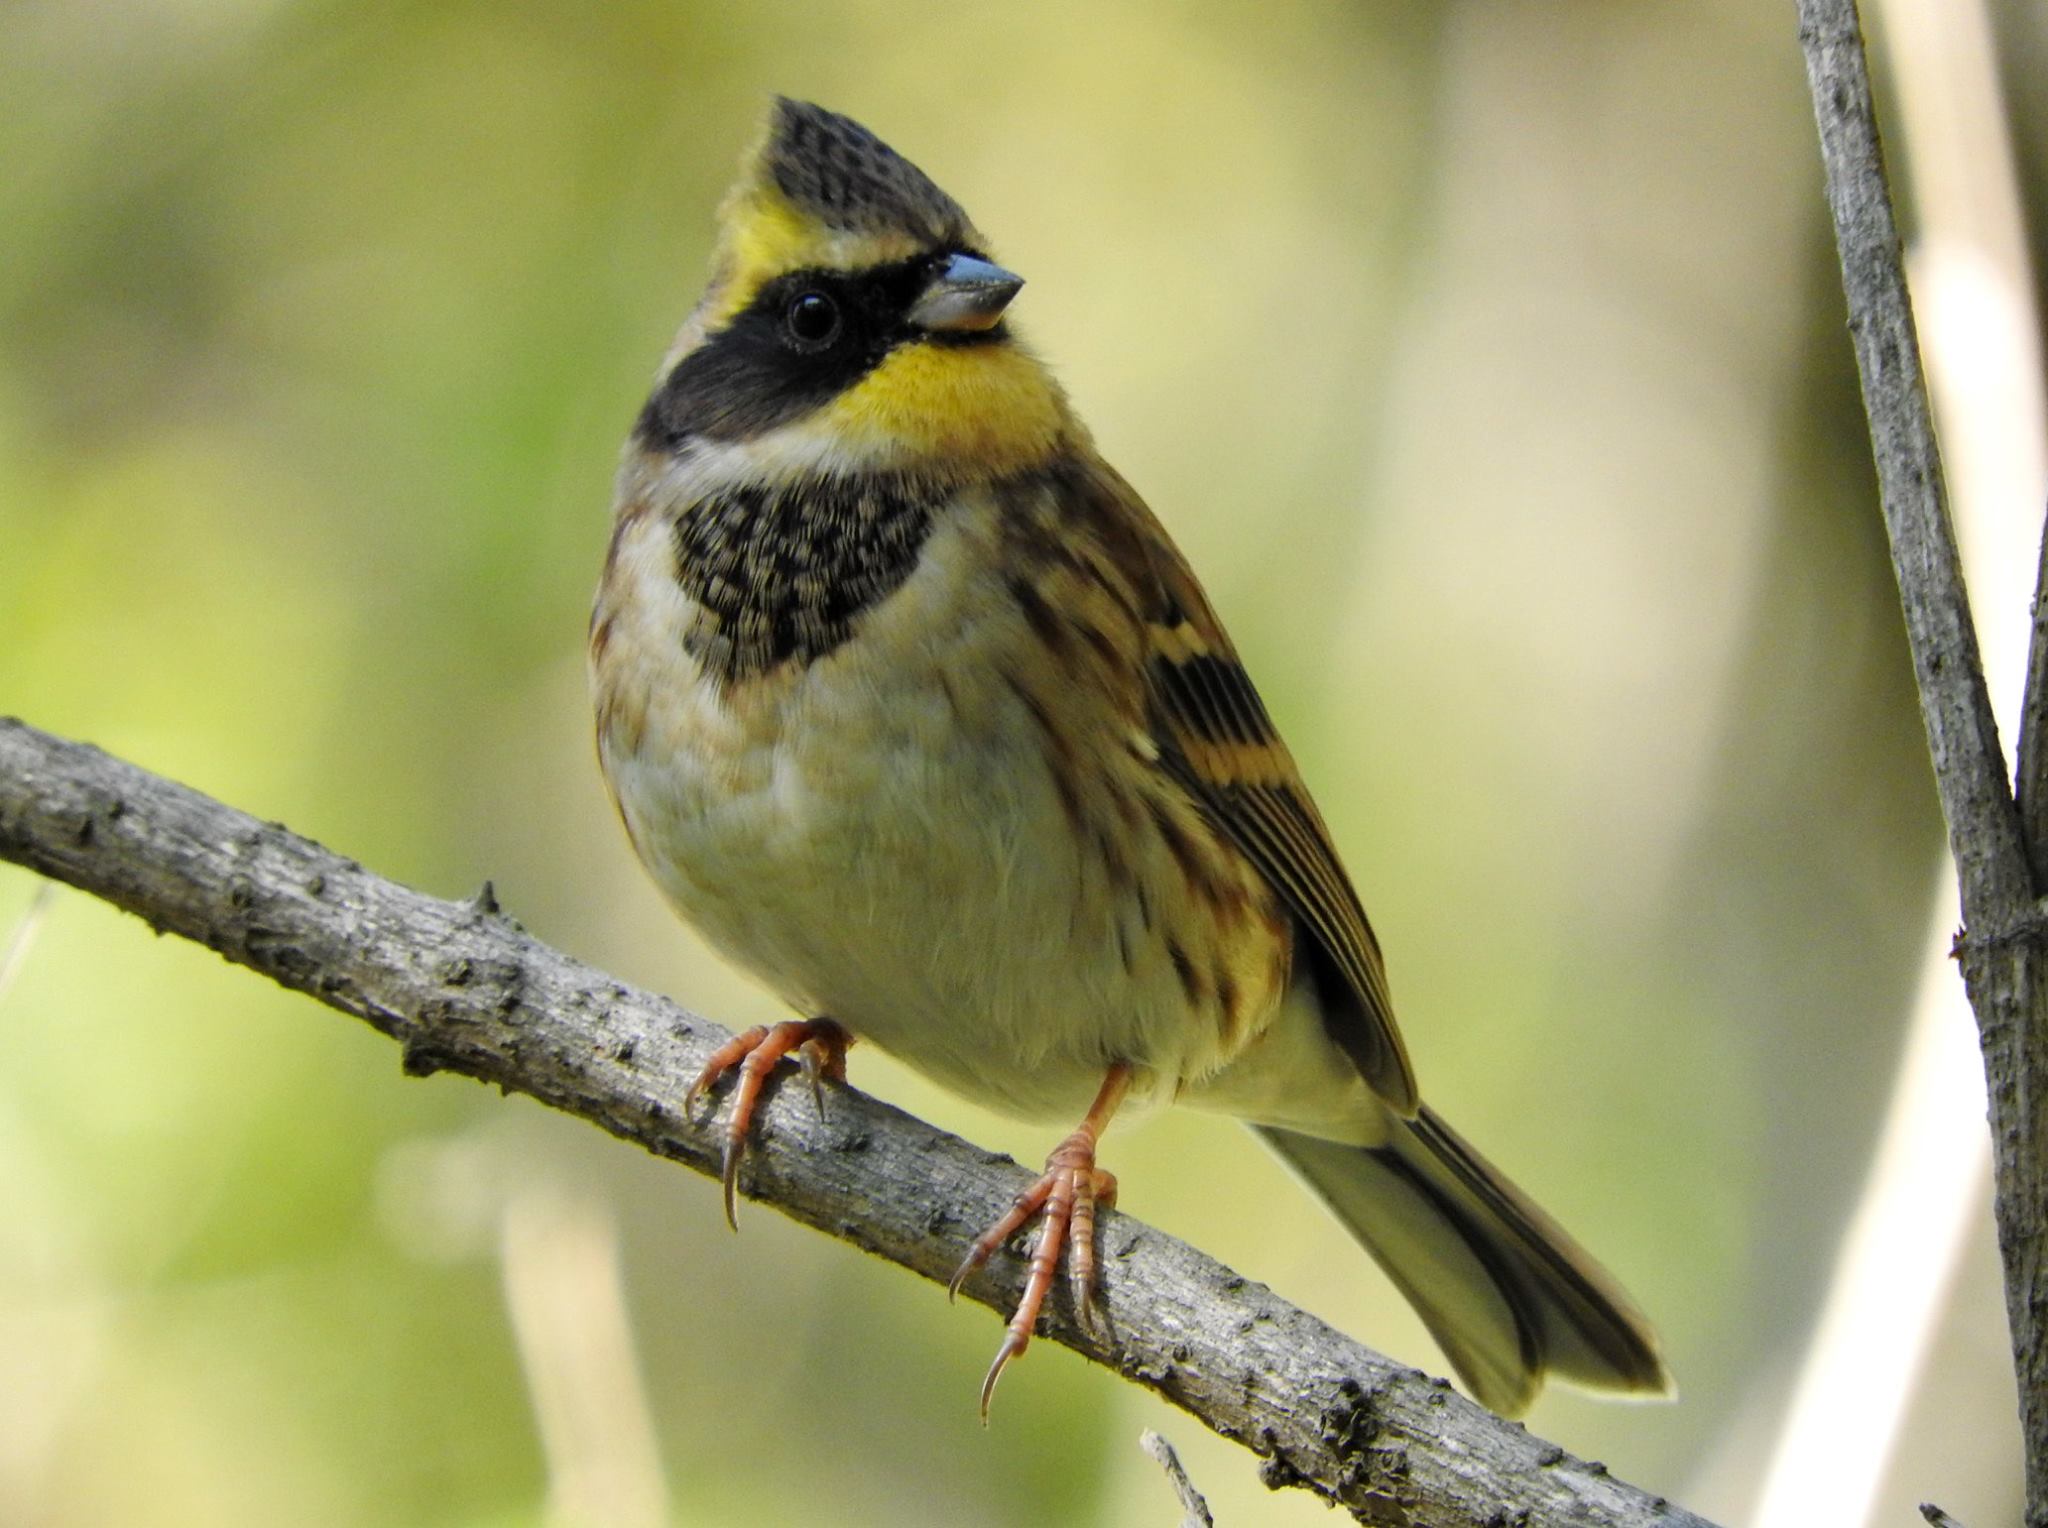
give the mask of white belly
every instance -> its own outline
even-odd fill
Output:
[[[843,646],[801,670],[792,665],[730,698],[698,678],[678,639],[689,605],[669,575],[666,531],[632,528],[618,553],[640,585],[612,628],[600,666],[633,695],[599,737],[606,770],[637,849],[670,900],[710,941],[807,1015],[830,1016],[966,1096],[1030,1117],[1079,1117],[1113,1061],[1140,1067],[1138,1095],[1171,1093],[1221,1062],[1215,1025],[1194,1020],[1160,932],[1140,930],[1130,894],[1113,894],[1103,865],[1074,834],[1053,785],[1035,719],[1000,674],[1028,639],[1017,609],[959,576],[974,539],[990,527],[963,513],[935,530],[919,570]],[[1171,864],[1156,854],[1139,866],[1162,924],[1179,897]]]

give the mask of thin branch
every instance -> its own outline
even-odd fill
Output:
[[[80,888],[369,1023],[398,1042],[409,1074],[453,1071],[527,1095],[706,1174],[718,1173],[719,1142],[709,1122],[684,1118],[676,1101],[725,1032],[663,999],[628,987],[530,938],[488,898],[443,902],[389,882],[305,839],[95,750],[0,717],[0,856]],[[1106,1334],[1082,1331],[1064,1306],[1049,1315],[1045,1335],[1149,1388],[1263,1457],[1267,1484],[1306,1486],[1371,1523],[1453,1528],[1502,1523],[1708,1528],[1704,1523],[1474,1405],[1442,1384],[1370,1351],[1201,1254],[1126,1215],[1104,1222]],[[851,1089],[832,1089],[822,1118],[804,1087],[771,1094],[744,1180],[747,1192],[798,1219],[943,1284],[975,1231],[995,1218],[1030,1176],[1017,1167]],[[1008,1311],[1022,1287],[1023,1260],[1001,1255],[965,1289],[970,1298]]]
[[[2048,888],[2048,524],[2044,524],[2033,606],[2028,660],[2020,718],[2015,789],[2023,838],[2036,888]]]
[[[1182,1511],[1181,1528],[1214,1528],[1214,1519],[1206,1501],[1194,1485],[1171,1443],[1156,1431],[1147,1428],[1140,1436],[1140,1449],[1158,1463],[1165,1472]]]
[[[1965,921],[1979,924],[1993,911],[2009,916],[2031,900],[2031,887],[1954,538],[1874,112],[1855,0],[1798,0],[1800,31],[1815,110],[1849,314],[1880,490],[1932,760],[1958,868]]]
[[[1955,946],[1979,1029],[1989,1091],[1998,1223],[2025,1452],[2029,1528],[2048,1528],[2048,931],[1993,719],[1952,530],[1876,123],[1855,0],[1797,0],[1800,26],[1882,502],[1935,775],[1954,851],[1965,927]],[[2032,759],[2044,681],[2039,660],[2030,666],[2022,788],[2040,801],[2039,762]],[[2038,605],[2034,658],[2042,652]]]

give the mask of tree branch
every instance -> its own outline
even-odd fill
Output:
[[[1942,472],[1875,119],[1855,0],[1797,0],[1848,310],[1884,512],[1932,759],[1958,868],[1964,914],[1973,923],[1992,910],[2010,913],[2031,901],[2031,888],[1946,501]]]
[[[1955,946],[1979,1029],[1989,1090],[1998,1223],[2025,1450],[2029,1528],[2048,1528],[2048,939],[2018,810],[1997,737],[1946,500],[1874,110],[1855,0],[1798,0],[1800,28],[1883,508],[1933,764],[1957,868],[1964,926]],[[2034,758],[2045,668],[2037,595],[2036,633],[2029,677],[2021,784],[2038,804],[2041,762]]]
[[[2020,721],[2015,782],[2015,793],[2024,844],[2036,888],[2048,888],[2048,524],[2044,524],[2033,604],[2029,650]]]
[[[1193,1484],[1171,1443],[1155,1431],[1148,1429],[1141,1434],[1140,1449],[1162,1466],[1173,1489],[1182,1512],[1181,1528],[1214,1528],[1213,1516],[1205,1500]]]
[[[631,989],[529,937],[489,899],[444,902],[393,884],[305,839],[90,748],[0,717],[0,857],[69,883],[367,1022],[399,1043],[408,1073],[457,1072],[525,1094],[708,1175],[720,1170],[716,1131],[683,1116],[676,1101],[725,1032],[657,996]],[[1502,1420],[1425,1376],[1370,1351],[1201,1254],[1125,1215],[1104,1222],[1106,1336],[1083,1332],[1064,1307],[1048,1313],[1046,1336],[1142,1384],[1263,1457],[1267,1484],[1306,1486],[1370,1523],[1452,1528],[1507,1523],[1708,1528],[1705,1524]],[[808,1224],[944,1283],[973,1233],[996,1217],[1029,1174],[852,1089],[834,1088],[822,1118],[803,1087],[770,1093],[744,1179],[748,1192]],[[1008,1310],[1021,1290],[1023,1260],[1003,1254],[966,1287],[972,1299]]]

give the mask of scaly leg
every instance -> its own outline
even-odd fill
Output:
[[[1096,1319],[1093,1303],[1097,1264],[1094,1232],[1098,1208],[1113,1208],[1117,1187],[1115,1177],[1095,1166],[1095,1144],[1130,1087],[1131,1066],[1127,1063],[1112,1065],[1083,1123],[1049,1155],[1042,1178],[1015,1197],[1012,1208],[976,1240],[949,1285],[949,1299],[1008,1239],[1036,1217],[1041,1218],[1025,1288],[980,1392],[980,1415],[986,1426],[993,1390],[1008,1363],[1025,1352],[1057,1272],[1062,1246],[1068,1244],[1069,1283],[1078,1317],[1088,1325]]]
[[[824,1108],[823,1081],[845,1082],[846,1056],[854,1037],[841,1026],[827,1017],[755,1027],[735,1036],[712,1055],[684,1098],[685,1111],[735,1067],[741,1071],[725,1133],[722,1174],[725,1213],[729,1226],[736,1230],[737,1178],[756,1104],[768,1076],[785,1055],[799,1052],[821,1114]]]

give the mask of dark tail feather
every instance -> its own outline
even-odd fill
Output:
[[[1547,1374],[1589,1390],[1656,1396],[1674,1393],[1651,1328],[1616,1282],[1547,1215],[1425,1106],[1413,1120],[1399,1121],[1390,1144],[1375,1148],[1349,1146],[1270,1127],[1252,1127],[1306,1182],[1373,1256],[1419,1313],[1472,1396],[1505,1417],[1525,1412]]]

